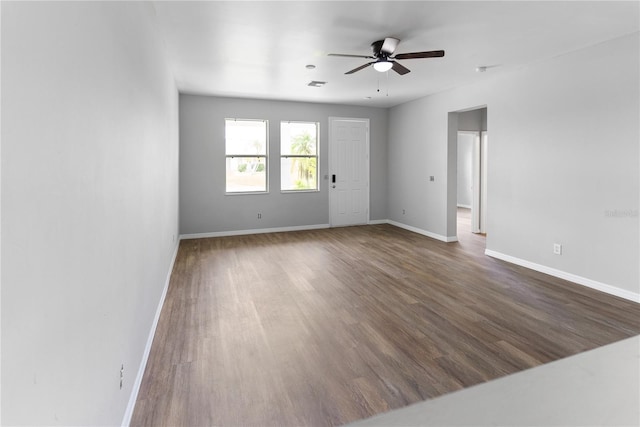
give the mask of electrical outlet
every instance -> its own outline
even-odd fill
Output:
[[[262,214],[260,213],[258,213],[257,216],[258,219],[261,219],[262,218]]]
[[[562,253],[562,245],[559,243],[554,243],[553,248],[553,253],[557,255],[561,255]]]
[[[430,176],[430,181],[433,182],[435,181],[435,177],[434,176]]]
[[[120,381],[119,386],[121,390],[123,386],[124,374],[124,366],[122,363],[120,371]]]
[[[405,209],[404,210],[403,208],[402,213],[404,216],[406,212],[405,213]]]

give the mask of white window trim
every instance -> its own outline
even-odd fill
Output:
[[[292,123],[315,124],[316,130],[316,154],[312,156],[308,155],[286,155],[280,154],[280,165],[282,165],[282,158],[311,158],[315,157],[316,161],[316,189],[282,189],[282,178],[280,184],[280,193],[285,194],[312,193],[316,193],[321,191],[320,186],[320,122],[314,121],[306,121],[282,120],[280,123],[282,130],[282,123]],[[282,136],[280,133],[280,148],[282,144]],[[282,171],[280,171],[281,175],[282,177]]]
[[[270,174],[269,169],[269,121],[265,119],[228,118],[225,118],[225,141],[224,139],[225,147],[225,192],[224,194],[229,196],[244,195],[260,195],[269,194],[270,187],[269,186],[270,182],[269,177]],[[226,154],[226,121],[246,121],[265,122],[265,155],[259,154],[248,155],[242,154]],[[226,170],[226,163],[229,158],[265,158],[265,191],[227,191]]]

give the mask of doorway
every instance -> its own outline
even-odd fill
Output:
[[[329,195],[330,223],[331,227],[367,224],[369,219],[369,119],[338,118],[329,117]]]
[[[456,240],[467,240],[473,237],[481,238],[484,248],[484,238],[487,232],[488,154],[487,108],[482,107],[473,109],[449,113],[449,154],[451,170],[449,176],[449,183],[448,194],[451,196],[447,206],[448,232],[456,236]]]

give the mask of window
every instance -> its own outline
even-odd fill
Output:
[[[267,192],[268,187],[267,136],[267,120],[230,119],[225,119],[226,185],[226,193],[244,193]]]
[[[311,122],[281,122],[281,191],[318,191],[318,134],[319,124]]]

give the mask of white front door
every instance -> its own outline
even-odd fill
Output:
[[[330,132],[329,153],[329,183],[330,225],[334,227],[368,223],[369,215],[369,119],[332,118],[329,121]]]

